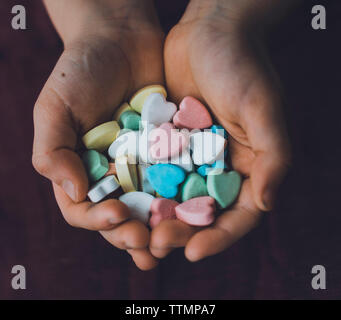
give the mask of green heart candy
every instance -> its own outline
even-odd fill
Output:
[[[208,194],[216,200],[220,207],[224,209],[231,205],[235,201],[239,194],[242,180],[240,175],[237,171],[223,172],[219,174],[215,174],[211,171],[210,175],[207,178],[207,184]]]
[[[184,183],[183,183],[181,192],[182,196],[182,202],[184,202],[193,198],[204,196],[208,195],[206,186],[205,179],[198,174],[196,173],[192,173],[188,175],[188,176]]]
[[[108,171],[109,169],[109,165],[108,161],[106,157],[100,153],[94,150],[88,150],[83,154],[82,159],[86,169],[89,179],[93,182],[97,181],[103,177]]]
[[[133,131],[139,130],[139,124],[141,120],[141,116],[137,113],[133,111],[126,111],[120,116],[119,123],[122,125],[124,129],[126,129],[135,130]]]

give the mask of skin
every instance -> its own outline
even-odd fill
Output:
[[[140,269],[149,270],[157,265],[157,258],[163,258],[174,248],[185,247],[185,255],[192,262],[224,250],[257,225],[263,211],[271,210],[276,190],[284,175],[290,162],[290,150],[281,112],[281,101],[277,79],[267,58],[261,38],[263,28],[272,22],[271,18],[280,16],[290,1],[259,0],[256,5],[254,0],[192,0],[180,22],[169,34],[163,50],[163,36],[151,0],[45,0],[46,7],[56,28],[64,43],[65,49],[44,87],[35,105],[34,114],[35,133],[33,151],[33,164],[37,171],[52,181],[57,202],[67,222],[76,227],[99,231],[105,239],[118,248],[126,250]],[[145,85],[164,83],[164,70],[166,74],[166,84],[172,100],[179,103],[184,96],[191,95],[199,99],[211,108],[212,114],[230,132],[229,145],[233,167],[245,176],[238,202],[219,217],[213,226],[203,229],[193,228],[179,221],[164,221],[151,232],[140,222],[129,219],[129,210],[125,205],[114,199],[95,204],[85,201],[89,185],[85,170],[77,153],[79,137],[95,126],[111,120],[115,107],[128,100],[131,95]]]
[[[33,151],[33,165],[37,171],[52,181],[56,200],[66,221],[72,226],[92,230],[98,230],[106,240],[118,248],[127,250],[138,267],[144,270],[156,267],[157,261],[150,253],[148,247],[150,234],[146,226],[135,220],[129,220],[129,210],[124,204],[115,199],[107,200],[98,204],[93,204],[85,200],[89,184],[84,167],[76,151],[79,137],[95,126],[107,121],[111,121],[115,108],[125,101],[140,88],[150,84],[164,84],[163,47],[164,36],[161,30],[151,0],[103,0],[99,1],[85,0],[49,0],[44,2],[64,44],[65,49],[41,92],[34,109],[34,119],[35,131]]]
[[[192,0],[180,22],[171,31],[166,39],[164,55],[167,87],[171,98],[178,103],[186,96],[190,95],[200,100],[208,106],[218,122],[224,126],[229,133],[229,147],[233,168],[243,174],[244,178],[240,195],[236,203],[217,218],[214,224],[206,229],[192,227],[178,220],[164,221],[151,231],[150,250],[155,257],[163,258],[175,248],[185,247],[185,256],[193,262],[218,253],[226,249],[256,226],[259,222],[263,211],[272,210],[277,189],[285,174],[290,163],[290,148],[282,114],[279,82],[267,56],[262,36],[265,27],[274,22],[272,16],[280,18],[280,13],[287,9],[289,1],[272,1],[216,0],[212,1]]]

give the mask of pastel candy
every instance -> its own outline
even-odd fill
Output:
[[[89,198],[92,202],[96,203],[100,201],[110,194],[115,191],[121,186],[114,175],[112,175],[106,177],[99,181],[89,190],[88,195]]]
[[[145,122],[159,126],[163,123],[171,121],[173,117],[177,110],[175,103],[167,102],[164,95],[160,93],[153,93],[148,96],[144,103],[141,115],[141,119],[143,123]]]
[[[164,87],[160,85],[151,85],[141,89],[137,92],[135,94],[131,99],[129,104],[133,109],[139,113],[141,113],[145,101],[149,96],[150,94],[154,93],[158,93],[162,94],[166,99],[167,97],[167,93]]]
[[[215,169],[221,169],[223,170],[228,168],[227,165],[224,160],[219,160],[217,161],[212,164],[212,168]]]
[[[178,192],[178,185],[182,183],[185,179],[185,171],[181,168],[177,166],[170,164],[157,164],[147,168],[146,173],[147,173],[147,177],[153,188],[157,193],[166,198],[172,198],[176,196]]]
[[[240,191],[241,183],[242,179],[239,173],[235,171],[231,171],[227,173],[225,172],[218,174],[210,174],[207,178],[207,184],[208,194],[215,199],[221,208],[226,208],[232,204],[236,199]]]
[[[137,191],[138,189],[138,181],[137,174],[136,165],[132,163],[135,160],[133,159],[128,158],[128,156],[121,156],[116,159],[115,164],[116,169],[118,178],[122,188],[125,193]]]
[[[197,226],[207,226],[213,223],[214,219],[215,219],[214,215],[215,209],[215,201],[212,197],[206,196],[204,197],[200,197],[191,199],[179,205],[175,208],[177,218],[182,221],[190,225]]]
[[[155,191],[151,185],[146,175],[146,172],[147,168],[151,165],[147,164],[140,164],[137,166],[139,179],[140,185],[140,190],[146,193],[148,193],[154,195],[155,193]]]
[[[138,156],[139,136],[139,132],[137,131],[131,131],[117,138],[110,146],[108,152],[109,156],[113,159],[126,155],[130,155],[132,157],[136,159]]]
[[[83,162],[87,172],[90,181],[96,181],[102,178],[107,172],[109,168],[109,164],[107,159],[105,156],[94,150],[89,150],[84,153],[82,157]]]
[[[208,164],[212,164],[217,160],[224,159],[224,148],[227,141],[221,136],[208,131],[204,131],[206,132],[201,132],[195,133],[190,136],[190,144],[192,152],[192,157],[194,164],[199,165]]]
[[[100,125],[94,128],[88,132],[83,136],[82,140],[87,149],[93,149],[97,151],[102,152],[106,150],[113,142],[116,138],[118,131],[119,133],[120,127],[116,121],[111,121]]]
[[[153,228],[157,226],[161,221],[165,220],[176,219],[176,216],[175,207],[179,205],[179,203],[173,200],[162,198],[157,198],[155,199],[154,199],[151,205],[151,217],[149,221],[149,225]]]
[[[196,99],[192,97],[185,97],[180,104],[179,110],[175,115],[173,119],[174,124],[179,128],[198,129],[203,129],[212,126],[212,119],[210,114],[206,108],[201,102]]]
[[[210,165],[206,164],[205,164],[201,166],[197,169],[197,173],[203,177],[206,177],[209,173],[211,169],[212,171],[212,167]]]
[[[120,117],[119,122],[123,127],[125,129],[135,130],[139,130],[139,125],[141,118],[141,116],[137,113],[133,111],[125,111]]]
[[[173,124],[169,123],[164,123],[158,128],[152,130],[149,136],[149,140],[153,142],[150,148],[150,154],[153,159],[158,160],[162,160],[167,159],[174,156],[178,157],[183,149],[187,148],[189,144],[189,139],[188,135],[184,133],[179,131],[175,128]]]
[[[223,126],[219,125],[214,125],[211,127],[211,131],[216,134],[218,134],[225,138],[226,140],[228,136],[228,135],[226,130],[225,130]]]
[[[150,148],[153,143],[149,140],[149,136],[152,130],[153,130],[157,127],[151,124],[147,124],[140,135],[139,140],[139,154],[140,160],[144,163],[152,163],[154,162],[149,153]]]
[[[131,218],[139,220],[144,223],[147,224],[149,219],[150,213],[151,204],[155,198],[151,195],[147,193],[141,192],[132,192],[124,194],[123,195],[119,197],[119,200],[127,205],[127,206],[130,210]]]
[[[116,111],[113,117],[113,121],[114,120],[118,122],[122,114],[127,111],[133,111],[133,107],[132,109],[131,106],[126,102],[122,104]]]
[[[205,179],[198,174],[196,173],[193,173],[189,174],[184,183],[182,186],[182,202],[184,202],[190,199],[198,197],[206,196],[208,195],[207,190]]]
[[[181,167],[186,171],[188,172],[192,172],[194,169],[194,165],[191,156],[187,148],[183,150],[179,156],[174,156],[170,158],[172,159],[167,160],[163,160],[159,162],[161,163],[169,163],[180,166]]]

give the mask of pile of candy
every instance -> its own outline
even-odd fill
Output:
[[[179,111],[175,104],[166,101],[167,94],[165,88],[159,85],[152,85],[139,90],[128,103],[124,103],[116,112],[112,121],[99,125],[84,135],[83,142],[87,149],[82,158],[92,186],[87,195],[92,202],[99,202],[121,188],[122,195],[118,198],[129,207],[132,217],[154,227],[164,219],[178,219],[190,225],[201,226],[209,225],[215,220],[216,203],[221,210],[231,205],[238,196],[241,184],[241,175],[235,171],[227,171],[226,159],[227,151],[227,133],[220,125],[213,125],[212,117],[204,105],[193,97],[185,97],[180,104]]]

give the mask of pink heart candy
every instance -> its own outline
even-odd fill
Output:
[[[189,96],[184,98],[180,104],[178,112],[174,115],[173,119],[173,123],[179,128],[198,129],[202,129],[207,128],[212,126],[213,122],[210,114],[206,108],[201,102],[194,98]]]
[[[215,209],[215,202],[214,198],[207,196],[201,197],[193,198],[179,205],[175,209],[176,213],[176,217],[180,220],[190,225],[197,226],[207,226],[211,224],[215,219],[214,215]]]
[[[150,217],[149,223],[152,228],[156,227],[161,221],[165,220],[176,219],[175,207],[179,205],[179,203],[173,200],[168,199],[164,198],[156,198],[152,201],[150,212],[151,210],[151,219]]]
[[[152,130],[149,136],[149,140],[152,141],[152,144],[149,151],[152,158],[156,160],[164,160],[173,157],[179,156],[182,150],[186,148],[189,144],[189,135],[183,132],[178,131],[173,124],[169,123],[163,123],[159,128]]]

